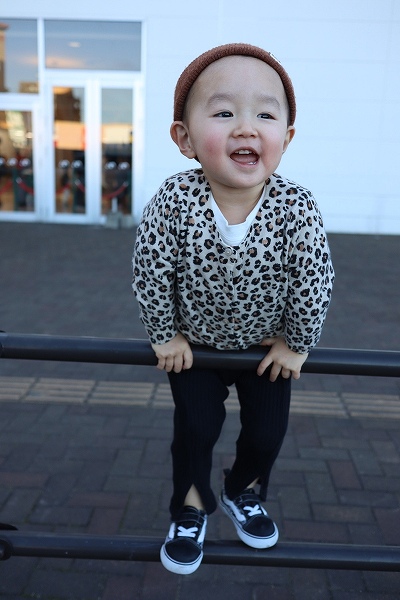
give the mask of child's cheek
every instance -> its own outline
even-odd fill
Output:
[[[221,137],[216,134],[210,134],[205,136],[203,140],[203,150],[209,157],[213,156],[217,156],[222,152],[221,143]]]

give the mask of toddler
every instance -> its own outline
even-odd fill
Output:
[[[226,44],[203,53],[184,70],[176,85],[171,136],[183,155],[198,162],[198,166],[168,178],[145,208],[137,234],[133,260],[133,289],[139,303],[141,317],[158,360],[158,368],[167,371],[175,404],[172,452],[173,492],[170,504],[171,526],[160,553],[162,564],[173,573],[192,574],[201,563],[208,516],[218,507],[210,483],[213,447],[218,440],[225,417],[224,403],[231,385],[236,385],[240,407],[241,428],[236,443],[236,456],[231,469],[227,470],[218,503],[232,521],[242,542],[259,550],[273,546],[278,540],[278,528],[261,503],[266,500],[270,472],[281,448],[288,425],[291,378],[298,379],[304,361],[319,339],[330,300],[334,274],[322,219],[311,192],[276,173],[281,157],[293,139],[296,104],[292,83],[285,69],[270,52],[248,44]],[[265,346],[266,354],[256,370],[192,369],[192,345],[207,345],[220,350],[241,350],[253,345]]]

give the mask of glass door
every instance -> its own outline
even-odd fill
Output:
[[[32,110],[16,110],[0,110],[0,211],[7,212],[33,213],[35,209],[35,197],[33,167],[33,137]]]
[[[51,129],[48,134],[52,141],[50,149],[47,194],[50,199],[49,220],[68,223],[104,223],[110,216],[120,227],[122,219],[131,217],[133,200],[134,132],[134,82],[131,77],[109,76],[84,72],[64,73],[48,73],[47,83],[48,111],[52,119]]]

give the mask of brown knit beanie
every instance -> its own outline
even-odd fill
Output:
[[[289,125],[293,125],[295,120],[296,112],[296,104],[293,86],[290,78],[286,71],[274,56],[270,53],[258,47],[249,44],[239,43],[229,44],[216,47],[204,53],[190,63],[183,72],[179,78],[175,89],[174,102],[174,121],[181,121],[183,117],[185,105],[190,89],[203,70],[212,63],[224,57],[236,55],[250,56],[263,61],[273,68],[277,72],[281,79],[286,95],[289,107]]]

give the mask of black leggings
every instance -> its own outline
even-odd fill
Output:
[[[225,490],[229,498],[233,499],[254,481],[259,479],[261,499],[265,500],[271,470],[281,448],[287,428],[289,413],[291,380],[280,377],[273,383],[269,381],[269,372],[259,377],[255,372],[248,370],[233,371],[229,370],[192,369],[178,373],[168,373],[175,405],[174,422],[174,435],[171,447],[173,470],[173,493],[170,505],[171,516],[174,521],[182,506],[189,490],[193,484],[199,493],[208,514],[213,512],[217,505],[215,496],[210,485],[213,449],[220,435],[226,414],[224,402],[229,394],[228,386],[235,384],[237,390],[240,406],[241,431],[236,443],[236,458],[231,470],[225,480]]]

